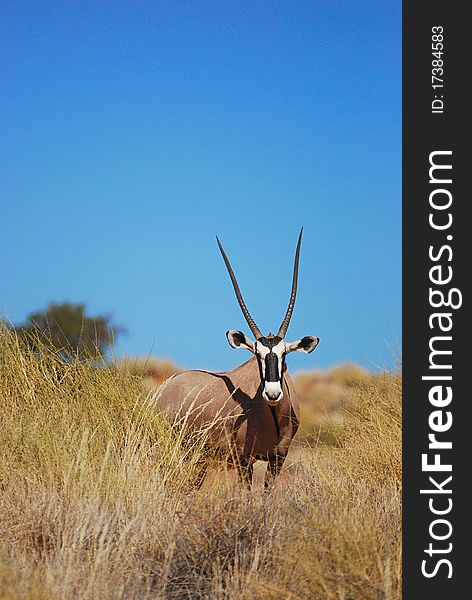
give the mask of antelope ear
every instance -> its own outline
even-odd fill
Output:
[[[320,341],[318,337],[312,336],[306,336],[299,340],[285,344],[287,353],[294,351],[298,351],[306,353],[312,352],[316,347]]]
[[[226,332],[226,335],[229,343],[232,347],[237,349],[241,348],[245,348],[254,354],[255,350],[255,344],[250,339],[245,336],[243,332],[236,330],[230,330]]]

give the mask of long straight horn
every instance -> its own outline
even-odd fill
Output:
[[[252,332],[256,339],[263,337],[262,333],[260,331],[251,316],[246,306],[244,301],[235,276],[229,261],[217,236],[216,237],[219,248],[230,276],[237,299],[244,316]]]
[[[300,231],[296,250],[294,266],[292,286],[291,294],[289,304],[283,321],[279,329],[277,336],[278,337],[284,338],[286,334],[291,318],[295,302],[297,290],[298,275],[299,257],[303,230],[303,226]]]

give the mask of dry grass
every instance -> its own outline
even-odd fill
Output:
[[[145,357],[128,357],[117,363],[119,367],[129,371],[133,375],[141,377],[150,388],[161,384],[172,375],[181,372],[181,369],[176,366],[174,362],[168,359],[163,359],[151,356]]]
[[[66,366],[46,352],[39,358],[23,353],[13,333],[0,331],[0,567],[0,599],[145,599],[149,598],[208,599],[400,599],[400,379],[366,377],[352,391],[340,447],[302,445],[295,450],[272,495],[265,496],[259,487],[250,493],[236,485],[234,474],[210,476],[199,491],[191,486],[205,453],[202,441],[184,441],[154,410],[140,379],[126,369],[94,368],[78,362]]]

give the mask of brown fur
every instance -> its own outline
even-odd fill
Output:
[[[194,431],[208,428],[209,442],[236,458],[241,478],[250,485],[252,478],[252,464],[258,459],[269,461],[269,467],[266,479],[266,487],[270,487],[282,466],[293,438],[299,426],[299,403],[290,377],[287,371],[283,372],[283,398],[276,407],[269,406],[262,396],[261,376],[257,357],[253,358],[228,373],[212,373],[204,371],[189,371],[173,376],[164,383],[156,395],[156,403],[168,417],[185,425]]]

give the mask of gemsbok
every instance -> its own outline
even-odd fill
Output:
[[[226,334],[229,343],[233,348],[249,350],[254,356],[248,361],[229,372],[217,373],[198,370],[187,371],[176,375],[167,380],[156,394],[156,403],[170,419],[183,423],[192,430],[208,429],[208,443],[226,452],[231,463],[236,465],[240,479],[251,488],[254,462],[260,460],[269,462],[265,480],[265,489],[271,488],[285,461],[290,445],[299,425],[299,404],[292,381],[287,371],[285,358],[288,353],[295,351],[311,353],[319,342],[319,338],[308,335],[297,341],[286,342],[285,337],[294,308],[297,290],[299,258],[303,227],[299,235],[295,256],[291,296],[285,316],[276,335],[263,335],[252,318],[246,306],[230,263],[218,238],[217,242],[230,277],[240,308],[256,341],[250,339],[240,330],[230,330]]]

